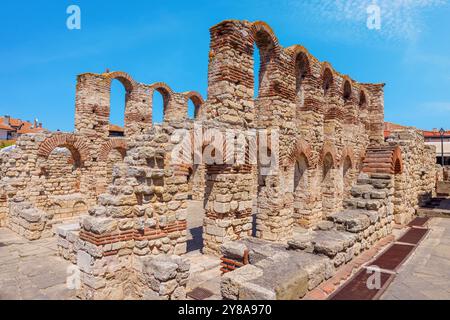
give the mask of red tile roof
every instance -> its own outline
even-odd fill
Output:
[[[17,133],[22,134],[33,133],[37,133],[42,132],[45,130],[42,128],[23,128],[19,130],[18,129]]]
[[[2,129],[11,131],[16,132],[19,134],[33,133],[37,133],[41,132],[45,130],[44,128],[36,127],[31,123],[27,121],[23,121],[19,119],[14,118],[10,118],[9,121],[9,126],[5,124],[5,117],[0,117],[0,125]]]
[[[384,127],[384,136],[385,138],[389,137],[390,133],[395,130],[401,129],[407,127],[398,124],[387,122],[385,122]],[[427,130],[421,130],[425,138],[438,137],[440,137],[440,133],[439,130],[431,130],[433,131]],[[450,129],[449,131],[445,131],[444,135],[446,136],[450,136]]]
[[[121,127],[117,125],[111,124],[109,126],[109,131],[120,132],[124,132],[124,129]]]
[[[10,127],[10,126],[5,124],[2,122],[0,122],[0,129],[10,131],[14,131],[16,130]]]

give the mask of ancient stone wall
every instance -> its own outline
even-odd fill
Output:
[[[86,73],[78,76],[76,98],[75,133],[45,133],[24,135],[20,137],[14,150],[0,156],[0,178],[6,189],[2,190],[0,206],[0,225],[9,224],[11,228],[34,239],[52,234],[52,225],[65,220],[74,218],[87,212],[96,202],[98,195],[102,194],[112,182],[113,166],[122,162],[128,149],[128,141],[152,126],[152,105],[153,93],[157,91],[164,97],[164,121],[175,120],[187,121],[188,100],[194,103],[196,116],[200,115],[203,102],[201,95],[196,92],[174,93],[164,82],[147,85],[135,82],[130,76],[122,72],[101,74]],[[110,91],[111,82],[116,79],[126,88],[125,137],[109,137]],[[27,221],[25,217],[20,217],[20,213],[12,214],[11,205],[17,202],[22,203],[26,198],[26,207],[36,210],[35,215],[41,215],[39,228],[34,227],[33,232],[24,232],[30,224],[36,221]],[[201,169],[194,175],[191,187],[191,194],[199,199],[205,188]],[[8,220],[9,212],[16,217]]]
[[[286,48],[280,46],[274,33],[268,25],[262,22],[227,20],[211,28],[211,38],[208,85],[208,98],[203,107],[205,119],[215,119],[236,128],[250,128],[271,130],[280,132],[279,149],[280,167],[267,178],[255,177],[259,184],[257,191],[257,237],[273,240],[283,240],[292,233],[292,216],[296,223],[306,227],[312,227],[324,217],[342,208],[343,199],[356,179],[358,169],[369,143],[383,142],[383,84],[362,84],[336,72],[329,63],[317,61],[303,46],[296,45]],[[255,86],[254,63],[259,63],[259,87]],[[301,162],[306,167],[300,170],[301,179],[294,185],[294,177]],[[260,62],[253,59],[255,47],[260,52]],[[261,163],[255,171],[261,176]]]
[[[396,175],[395,184],[395,198],[394,202],[395,220],[398,224],[405,224],[411,221],[416,212],[417,207],[424,204],[431,198],[436,195],[436,177],[435,154],[435,147],[431,146],[425,145],[423,136],[421,132],[413,128],[393,131],[387,141],[391,145],[395,145],[400,147],[402,154],[402,170],[401,174]]]
[[[32,240],[50,234],[54,224],[85,215],[74,227],[58,229],[58,249],[61,255],[77,264],[81,274],[80,297],[84,299],[143,298],[179,299],[184,297],[188,266],[178,257],[186,252],[187,205],[189,199],[203,200],[205,212],[203,227],[204,253],[219,255],[223,243],[255,237],[275,245],[289,242],[290,251],[311,251],[318,254],[323,277],[358,254],[391,231],[394,214],[396,223],[404,223],[410,220],[418,204],[432,195],[436,176],[432,150],[424,145],[422,137],[412,130],[395,133],[385,144],[383,132],[384,110],[383,84],[360,83],[335,71],[329,63],[319,61],[300,45],[283,48],[269,26],[263,22],[228,20],[212,26],[208,75],[208,97],[206,101],[195,91],[177,93],[164,83],[148,85],[137,82],[124,72],[79,75],[77,80],[75,133],[46,133],[21,136],[16,148],[0,158],[0,222]],[[113,80],[119,80],[126,89],[124,137],[109,137],[110,89]],[[156,91],[163,96],[164,120],[161,125],[153,125],[153,95]],[[195,104],[195,120],[187,119],[188,100]],[[306,240],[295,237],[294,229],[305,229],[310,237]],[[258,87],[255,83],[254,63],[259,63]],[[259,50],[261,61],[254,61],[254,49]],[[320,282],[315,278],[306,286],[311,287]],[[231,135],[231,142],[220,140]]]
[[[81,268],[83,281],[81,296],[85,298],[111,298],[110,293],[119,290],[128,279],[125,275],[135,268],[134,262],[140,257],[162,254],[168,255],[172,254],[181,255],[186,252],[186,214],[188,191],[188,181],[189,165],[174,165],[171,156],[175,144],[170,141],[174,128],[166,123],[162,126],[155,126],[145,135],[137,136],[130,144],[124,163],[115,165],[113,171],[113,181],[106,193],[99,196],[97,205],[89,211],[90,215],[82,220],[80,234],[81,245],[77,252],[79,267],[80,260],[85,262]]]

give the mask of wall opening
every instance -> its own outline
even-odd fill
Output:
[[[109,132],[109,136],[124,136],[123,130],[125,123],[125,114],[126,106],[128,98],[128,94],[126,89],[124,85],[121,81],[117,79],[113,79],[111,82],[110,93],[110,108],[109,125],[110,123]]]
[[[165,100],[163,93],[157,90],[154,90],[152,100],[152,123],[155,124],[159,124],[163,122],[164,120],[164,116],[167,105],[167,103]]]
[[[308,204],[309,200],[308,189],[309,191],[309,178],[308,163],[307,159],[303,153],[295,162],[294,173],[293,198],[293,216],[297,224],[302,225],[307,225],[306,221],[302,221],[305,215],[307,215],[309,210]]]
[[[194,103],[190,98],[188,101],[188,108],[187,113],[188,119],[195,119],[197,114],[197,109]]]
[[[359,100],[359,106],[360,108],[365,109],[367,106],[367,99],[365,94],[364,91],[360,91]]]
[[[309,64],[307,56],[303,53],[301,53],[297,55],[295,63],[296,88],[296,103],[298,108],[301,108],[304,104],[304,95],[303,82],[307,74],[309,68]]]
[[[332,155],[328,153],[323,157],[322,180],[322,209],[324,218],[333,212],[335,208],[335,194],[336,190],[335,181],[333,174],[334,163]]]
[[[326,68],[323,75],[323,94],[326,96],[329,92],[333,83],[333,75],[330,69],[328,68]]]
[[[274,45],[273,40],[267,32],[260,30],[255,33],[254,38],[253,64],[254,68],[254,98],[260,97],[265,95],[269,91],[270,85],[268,74],[267,70],[273,59]]]
[[[352,186],[353,177],[352,166],[352,162],[349,156],[346,156],[343,165],[342,169],[343,171],[343,190],[344,198],[349,194]]]
[[[346,101],[350,100],[352,92],[352,90],[350,82],[347,79],[344,84],[343,97],[344,101]]]

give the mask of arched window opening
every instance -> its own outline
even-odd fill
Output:
[[[323,77],[323,92],[325,96],[329,93],[329,89],[330,90],[333,83],[333,76],[331,71],[328,67],[324,72]]]
[[[349,172],[352,167],[352,163],[350,158],[351,157],[347,156],[344,161],[343,170],[343,177],[346,178]]]
[[[307,187],[306,182],[307,181],[306,172],[308,168],[308,163],[306,157],[302,154],[300,158],[296,161],[295,165],[294,174],[294,193],[298,194],[297,193],[299,190],[308,188]]]
[[[395,163],[394,172],[396,174],[400,174],[402,172],[402,168],[400,159],[396,159]]]
[[[333,161],[333,159],[330,153],[328,153],[324,156],[323,163],[323,173],[322,177],[323,181],[328,180],[326,179],[330,178],[330,172],[334,164]]]
[[[308,183],[309,179],[308,174],[308,163],[307,159],[303,153],[295,163],[294,171],[293,206],[293,215],[295,220],[297,224],[302,226],[307,227],[308,223],[304,220],[307,215],[308,217],[310,200],[309,193],[310,192]]]
[[[168,107],[169,101],[169,94],[166,90],[162,88],[159,88],[154,90],[152,98],[152,123],[155,124],[159,124],[163,122],[164,121],[164,117]]]
[[[202,103],[204,102],[201,96],[195,94],[191,94],[188,99],[188,105],[187,110],[189,120],[190,119],[197,119],[200,115]]]
[[[362,108],[366,108],[367,106],[367,99],[365,94],[364,91],[361,91],[359,97],[359,107]]]
[[[254,81],[254,99],[258,98],[260,90],[260,53],[256,43],[255,43],[253,47],[254,51],[253,57],[254,65],[253,63]]]
[[[188,119],[195,119],[196,115],[196,107],[191,99],[189,99],[188,102]]]
[[[258,31],[255,35],[254,52],[253,56],[254,68],[254,98],[261,96],[261,94],[268,91],[270,85],[267,73],[267,69],[273,57],[273,53],[274,45],[272,40],[270,36],[264,31]]]
[[[110,103],[109,132],[109,136],[123,136],[124,132],[123,130],[125,123],[125,115],[126,105],[128,98],[129,93],[127,91],[124,85],[121,81],[117,79],[113,79],[111,82]]]
[[[304,78],[306,77],[309,68],[309,64],[307,56],[304,53],[300,53],[296,58],[295,65],[296,87],[296,102],[299,107],[303,106],[304,102],[304,91],[302,86]]]
[[[352,162],[349,156],[346,156],[344,161],[342,171],[343,169],[342,175],[343,173],[343,180],[344,196],[346,196],[350,191],[352,184],[353,177],[352,176]]]
[[[346,80],[344,84],[343,97],[345,101],[348,101],[351,97],[352,92],[352,88],[350,82]]]

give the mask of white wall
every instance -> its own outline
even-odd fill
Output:
[[[432,141],[434,142],[425,142],[426,145],[432,145],[436,147],[436,156],[440,157],[441,155],[441,142],[436,142]],[[444,141],[444,156],[450,156],[450,142]]]
[[[7,138],[7,131],[2,129],[0,129],[0,140],[6,140]]]

